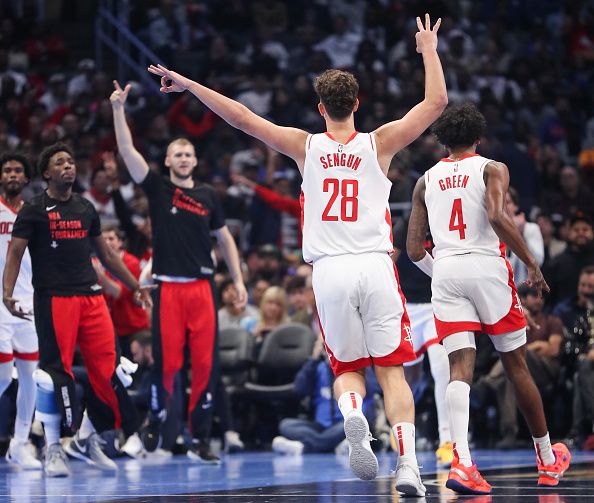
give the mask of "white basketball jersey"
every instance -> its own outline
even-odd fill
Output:
[[[377,150],[373,134],[356,132],[343,144],[333,139],[329,133],[309,135],[306,142],[306,154],[303,173],[302,194],[303,258],[308,262],[313,262],[321,257],[372,252],[389,252],[393,250],[391,235],[391,222],[388,201],[391,183],[383,173],[377,159]]]
[[[486,187],[483,176],[485,165],[492,161],[477,154],[469,154],[457,160],[443,159],[425,173],[425,201],[428,212],[429,225],[434,244],[433,255],[436,260],[448,256],[470,253],[501,256],[500,241],[489,222],[486,204]]]
[[[19,300],[18,306],[24,311],[32,311],[33,307],[33,298],[32,275],[31,259],[28,249],[26,249],[22,259],[21,266],[13,294],[13,297]],[[17,215],[11,207],[7,205],[3,198],[0,196],[0,275],[4,271],[9,244],[11,239],[12,229]],[[2,302],[0,305],[0,322],[15,323],[23,321],[11,315]]]

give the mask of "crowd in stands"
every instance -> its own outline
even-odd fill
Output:
[[[481,155],[506,163],[512,179],[507,208],[541,265],[552,292],[542,300],[530,289],[520,288],[521,304],[538,326],[528,332],[528,362],[542,394],[549,398],[552,435],[572,438],[576,445],[594,449],[594,230],[594,3],[588,0],[507,2],[364,0],[148,1],[131,1],[130,27],[169,67],[189,74],[278,124],[319,132],[324,130],[311,80],[323,69],[336,67],[353,71],[360,83],[360,106],[355,116],[358,130],[369,131],[401,115],[424,97],[423,65],[414,45],[415,16],[425,12],[442,19],[438,48],[445,72],[450,103],[474,101],[486,117],[488,129],[478,148]],[[195,145],[199,162],[194,174],[200,182],[212,184],[222,201],[227,223],[240,247],[250,300],[246,309],[237,311],[222,257],[216,279],[220,291],[219,329],[242,328],[253,340],[252,357],[255,362],[268,334],[289,322],[303,323],[319,336],[309,268],[300,255],[299,173],[290,160],[237,131],[185,94],[162,99],[134,80],[125,109],[136,145],[154,171],[165,173],[162,163],[169,140],[183,135]],[[87,197],[99,212],[109,244],[124,253],[126,264],[137,276],[150,269],[151,237],[147,200],[141,189],[132,183],[118,157],[109,98],[114,76],[97,67],[92,55],[76,61],[61,34],[13,9],[11,2],[0,2],[0,152],[19,150],[35,163],[42,148],[59,140],[71,145],[78,163],[77,191]],[[333,428],[338,411],[325,409],[332,400],[329,371],[318,342],[295,382],[298,393],[308,397],[309,420],[285,418],[279,425],[283,440],[276,442],[279,451],[294,453],[315,448],[334,449],[344,437]],[[484,414],[487,421],[475,421],[473,437],[478,444],[514,447],[528,434],[517,418],[514,398],[488,343],[478,345],[476,390],[471,401],[477,416]],[[124,353],[141,365],[134,387],[138,406],[149,395],[146,375],[152,364],[148,314],[134,310],[129,291],[97,266]],[[390,199],[393,225],[403,225],[416,179],[443,156],[444,150],[429,132],[396,156],[387,175],[393,183]],[[431,392],[418,397],[418,417],[435,417]],[[429,418],[418,434],[436,440],[435,422]],[[324,441],[304,442],[294,431],[306,428]],[[45,187],[38,176],[27,187],[28,198]],[[527,273],[509,256],[519,285]],[[10,426],[1,414],[0,437],[7,437]],[[1,399],[2,411],[10,401],[10,392]],[[263,435],[262,445],[269,445],[272,437]]]

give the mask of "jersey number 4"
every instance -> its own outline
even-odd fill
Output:
[[[340,220],[350,222],[356,221],[358,217],[358,180],[340,180],[332,178],[328,178],[323,180],[323,192],[331,192],[330,198],[322,214],[322,221],[336,221]],[[330,214],[333,206],[340,193],[340,216]]]
[[[453,201],[453,205],[450,219],[449,230],[452,231],[459,231],[459,238],[464,241],[465,238],[465,230],[467,226],[464,222],[463,218],[462,205],[462,198],[458,198]]]

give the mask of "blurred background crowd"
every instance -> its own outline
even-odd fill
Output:
[[[402,115],[424,97],[424,76],[421,57],[415,52],[415,16],[429,12],[433,18],[442,17],[438,48],[445,72],[450,103],[475,101],[486,118],[488,129],[478,148],[481,155],[507,163],[512,181],[507,206],[536,257],[540,260],[552,293],[541,300],[530,289],[520,288],[524,306],[541,326],[529,332],[529,353],[537,362],[533,367],[552,422],[551,433],[593,449],[594,355],[594,1],[527,0],[401,0],[228,0],[129,0],[129,30],[171,68],[233,98],[277,124],[295,126],[313,133],[325,130],[311,80],[324,69],[334,67],[351,70],[360,82],[360,106],[355,116],[358,131],[369,131]],[[73,147],[78,171],[77,189],[93,202],[115,246],[125,248],[138,262],[139,271],[149,262],[151,246],[147,201],[141,189],[131,182],[117,154],[109,96],[117,69],[97,57],[91,25],[99,2],[0,0],[0,152],[19,150],[35,163],[42,148],[60,140]],[[236,372],[224,382],[231,390],[231,415],[237,415],[242,379],[257,379],[258,349],[267,335],[288,322],[301,323],[318,335],[310,269],[300,258],[299,175],[293,162],[225,124],[188,94],[163,97],[134,76],[125,78],[133,84],[125,107],[136,145],[154,170],[164,174],[165,148],[172,138],[184,136],[196,146],[199,163],[194,177],[215,187],[223,204],[227,222],[241,250],[251,300],[246,310],[237,311],[222,259],[217,278],[221,296],[220,329],[239,328],[253,340],[252,366],[241,379]],[[473,442],[486,446],[513,447],[530,437],[517,415],[491,346],[479,337],[478,382],[473,393]],[[397,231],[407,218],[415,180],[445,154],[429,132],[395,156],[387,177],[394,183],[390,196],[393,223]],[[437,437],[430,373],[426,372],[416,387],[418,440],[431,448]],[[145,368],[152,364],[147,318],[130,328],[118,316],[118,302],[111,303],[118,336],[132,336],[130,354]],[[287,409],[280,407],[269,431],[248,432],[249,421],[222,430],[236,430],[256,447],[268,445]],[[309,382],[300,392],[312,398],[304,409],[302,401],[294,414],[313,413],[325,394]],[[325,358],[318,342],[304,366],[316,380],[324,374],[311,370]],[[27,198],[45,188],[38,176],[27,186]],[[338,420],[330,411],[320,421],[327,428]],[[511,258],[518,284],[525,273]],[[9,424],[2,424],[0,435],[8,436]],[[292,383],[298,368],[284,380]]]

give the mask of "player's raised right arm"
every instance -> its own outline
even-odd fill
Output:
[[[145,178],[149,171],[149,167],[145,160],[135,147],[133,143],[132,136],[126,120],[124,106],[131,86],[128,83],[123,90],[118,82],[114,80],[113,82],[115,89],[110,97],[113,113],[114,126],[119,153],[122,157],[129,173],[135,183],[141,183]]]
[[[509,172],[507,166],[503,163],[492,161],[487,164],[485,168],[486,196],[486,203],[489,221],[494,231],[503,243],[527,265],[529,274],[527,284],[540,290],[550,291],[536,260],[529,250],[523,238],[506,209],[505,198],[509,185]]]
[[[278,126],[254,113],[242,104],[160,65],[152,65],[148,68],[149,72],[161,77],[161,91],[165,93],[189,91],[206,106],[232,126],[250,135],[259,139],[272,148],[294,159],[301,173],[305,157],[305,143],[308,135],[305,131],[295,128]]]
[[[422,54],[425,71],[425,95],[423,101],[416,105],[401,119],[384,124],[375,131],[376,141],[378,148],[378,158],[383,171],[387,173],[392,157],[399,151],[418,138],[442,113],[448,102],[446,84],[437,48],[438,40],[437,35],[442,19],[438,19],[432,29],[429,14],[425,14],[425,24],[417,17],[416,49],[418,53]]]

